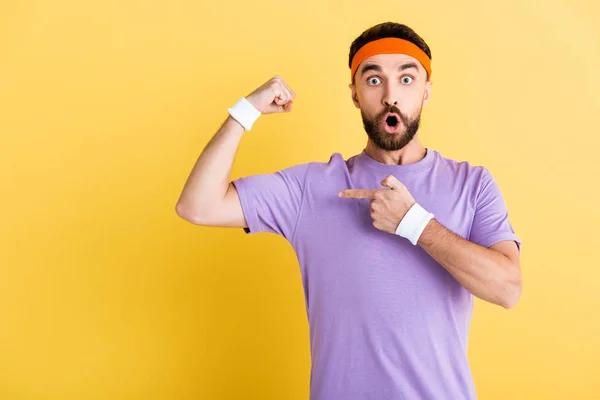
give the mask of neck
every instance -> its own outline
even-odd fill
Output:
[[[404,148],[396,151],[387,151],[382,149],[377,146],[369,139],[365,150],[366,154],[378,162],[389,165],[402,165],[415,163],[423,159],[426,155],[427,150],[423,147],[416,135]]]

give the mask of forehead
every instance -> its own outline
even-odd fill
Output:
[[[395,71],[402,65],[412,62],[416,64],[418,68],[419,72],[423,72],[424,68],[417,59],[409,55],[403,54],[379,54],[370,57],[366,59],[359,65],[358,70],[359,72],[366,64],[375,64],[380,66],[383,71]]]

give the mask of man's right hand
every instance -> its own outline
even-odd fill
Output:
[[[208,143],[196,162],[185,184],[176,206],[176,212],[182,218],[197,225],[208,226],[233,227],[248,227],[236,187],[229,179],[233,161],[243,132],[241,124],[228,117],[221,127]],[[295,94],[283,81],[279,76],[275,76],[245,98],[263,114],[287,112],[291,111]]]
[[[276,75],[245,98],[257,109],[263,114],[279,113],[284,112],[291,112],[295,95],[295,94],[285,83],[281,77],[277,76]]]

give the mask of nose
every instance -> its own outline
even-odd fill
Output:
[[[382,99],[385,106],[388,107],[394,106],[398,106],[398,96],[392,88],[388,86],[384,94],[383,99]]]

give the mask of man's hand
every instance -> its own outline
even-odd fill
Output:
[[[255,90],[246,97],[251,104],[263,114],[291,112],[295,96],[295,92],[286,84],[280,76],[275,76]]]
[[[339,197],[346,198],[362,198],[371,200],[371,208],[370,213],[374,227],[387,233],[395,234],[397,227],[402,219],[408,211],[416,202],[406,187],[393,175],[389,175],[380,184],[391,189],[352,189],[344,190],[339,193]]]

